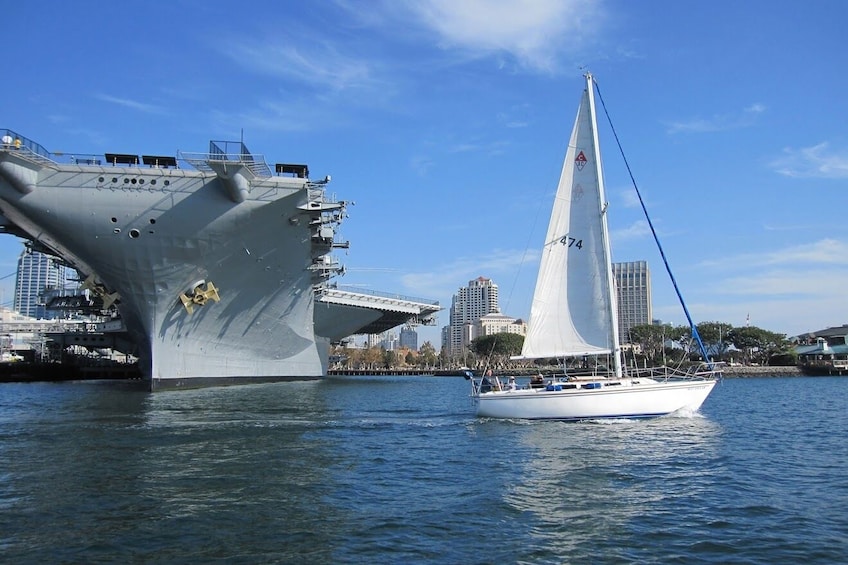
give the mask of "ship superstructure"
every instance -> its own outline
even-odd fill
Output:
[[[210,142],[209,152],[162,156],[107,153],[103,155],[57,155],[10,130],[0,130],[4,134],[0,152],[0,208],[7,229],[62,258],[79,271],[86,287],[103,300],[104,307],[115,305],[131,341],[137,345],[142,375],[151,380],[151,389],[322,376],[327,370],[327,347],[332,336],[315,336],[315,293],[342,269],[330,252],[349,245],[335,238],[348,204],[327,194],[329,178],[310,180],[307,165],[277,164],[272,172],[263,156],[251,154],[242,142]]]

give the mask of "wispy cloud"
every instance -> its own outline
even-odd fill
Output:
[[[410,167],[420,176],[426,176],[435,164],[435,163],[431,157],[424,155],[419,155],[411,157],[410,161]]]
[[[765,105],[754,103],[741,111],[727,114],[717,114],[707,118],[697,117],[686,120],[667,122],[667,133],[671,134],[684,133],[701,133],[722,131],[738,129],[751,126],[756,122],[756,117],[766,111]]]
[[[820,265],[832,265],[848,267],[848,242],[828,238],[815,242],[791,246],[765,253],[749,253],[723,257],[722,259],[702,262],[700,266],[712,269],[718,267],[731,270],[741,266],[747,269],[761,267],[773,267],[783,265],[799,266]]]
[[[611,231],[610,238],[613,242],[619,243],[628,240],[640,239],[651,235],[650,228],[646,220],[639,220],[624,228]]]
[[[227,44],[225,54],[242,67],[259,73],[275,77],[289,79],[295,83],[333,91],[347,91],[353,89],[373,90],[380,81],[374,61],[359,58],[350,53],[343,53],[333,43],[318,40],[313,36],[306,38],[297,38],[288,34],[282,39],[260,39]]]
[[[118,105],[141,112],[151,114],[166,114],[166,109],[160,106],[130,99],[117,97],[101,93],[99,93],[94,96],[102,101]]]
[[[324,105],[302,98],[292,98],[285,101],[260,100],[253,105],[237,112],[215,110],[211,112],[212,119],[226,129],[241,128],[257,131],[284,132],[295,132],[331,126],[336,127],[346,124],[347,116],[342,112],[334,111],[334,107]]]
[[[832,299],[841,294],[848,284],[848,267],[837,269],[775,269],[729,277],[716,284],[716,289],[719,294],[750,295],[759,300],[763,297],[770,296],[804,297],[809,298],[815,297]]]
[[[805,178],[848,178],[848,149],[832,150],[826,141],[813,146],[804,148],[785,148],[782,155],[769,164],[779,174],[790,177]]]
[[[437,36],[439,45],[445,49],[461,50],[474,57],[509,55],[522,66],[537,71],[549,72],[557,70],[559,56],[573,50],[598,27],[603,17],[599,2],[592,0],[464,0],[460,2],[453,0],[414,0],[406,4],[411,14],[425,27]]]
[[[509,112],[499,112],[496,117],[499,122],[507,128],[524,128],[528,126],[529,122],[527,118],[523,116],[527,111],[529,105],[525,104],[520,107],[511,109]],[[523,117],[516,117],[515,113],[520,113]]]
[[[465,142],[457,143],[448,147],[447,150],[450,153],[483,153],[491,156],[505,153],[506,148],[509,144],[507,142],[495,140],[486,142]]]
[[[631,187],[627,187],[629,188],[624,189],[619,192],[619,196],[621,200],[622,205],[626,208],[641,208],[641,204],[637,192]]]
[[[501,285],[505,280],[514,278],[517,272],[525,266],[529,269],[538,259],[538,252],[534,250],[527,251],[509,250],[493,250],[484,257],[461,257],[428,271],[409,273],[401,277],[402,285],[413,293],[423,296],[452,296],[458,288],[456,281],[467,281],[482,276],[499,279]]]

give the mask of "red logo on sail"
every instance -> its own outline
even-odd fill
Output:
[[[575,159],[575,164],[578,170],[582,171],[583,167],[587,164],[588,161],[584,154],[582,150],[581,150]]]

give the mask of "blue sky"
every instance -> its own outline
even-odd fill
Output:
[[[847,3],[838,0],[805,2],[769,0],[695,2],[606,0],[386,0],[195,2],[154,0],[142,3],[83,1],[4,2],[3,87],[0,91],[0,127],[11,128],[57,152],[162,154],[206,150],[209,140],[244,139],[249,148],[273,162],[307,163],[314,178],[332,175],[331,192],[354,203],[340,233],[352,246],[338,256],[348,269],[340,284],[439,300],[444,308],[437,327],[420,329],[420,339],[439,345],[439,327],[446,325],[452,295],[474,277],[487,276],[499,285],[503,312],[526,319],[550,204],[583,85],[581,67],[593,71],[694,320],[747,323],[790,336],[848,322],[848,142]],[[652,270],[654,316],[672,324],[684,321],[608,130],[601,127],[614,261],[647,260]],[[14,272],[21,243],[11,235],[0,237],[0,276]],[[3,302],[11,301],[13,279],[2,279]]]

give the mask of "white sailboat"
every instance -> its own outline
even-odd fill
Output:
[[[661,416],[685,409],[695,411],[702,405],[721,375],[715,364],[710,362],[696,329],[683,304],[694,337],[706,362],[687,371],[666,367],[623,371],[619,339],[615,288],[607,224],[607,213],[597,127],[594,78],[587,73],[586,85],[568,146],[546,236],[521,359],[587,359],[608,356],[612,367],[579,376],[563,376],[535,386],[516,386],[512,378],[506,387],[495,377],[470,378],[478,416],[501,418],[575,420],[603,418],[633,418]]]

